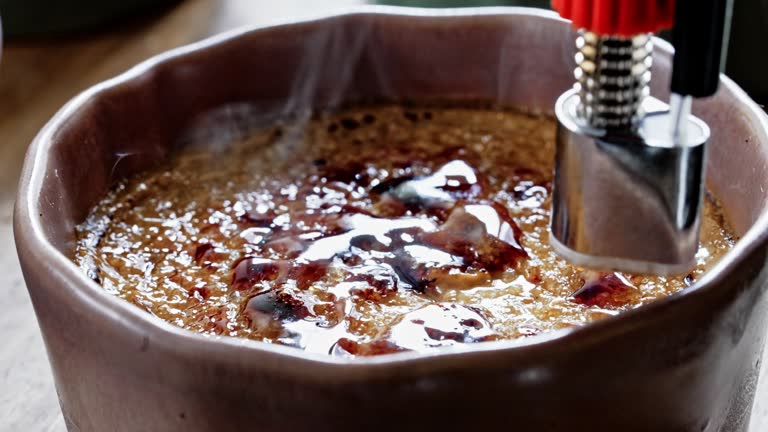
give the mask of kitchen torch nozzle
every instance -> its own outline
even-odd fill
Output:
[[[690,114],[691,98],[711,96],[717,88],[730,8],[730,0],[648,0],[553,0],[553,7],[577,27],[575,85],[558,99],[555,109],[558,125],[550,241],[554,249],[570,263],[589,268],[663,275],[685,273],[694,266],[700,228],[706,146],[710,135],[708,125]],[[649,95],[653,45],[652,32],[672,26],[674,17],[673,44],[676,48],[669,105]]]

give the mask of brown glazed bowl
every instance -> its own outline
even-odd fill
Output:
[[[403,353],[352,360],[308,354],[296,349],[231,338],[206,337],[174,327],[104,292],[73,264],[74,227],[117,180],[162,160],[201,114],[226,105],[289,112],[312,106],[326,107],[353,100],[484,100],[549,112],[559,94],[571,86],[573,37],[568,24],[548,12],[514,8],[435,11],[373,7],[346,14],[249,30],[240,30],[158,56],[74,98],[44,127],[31,146],[23,170],[14,222],[19,257],[52,365],[61,406],[70,431],[340,431],[514,430],[522,431],[745,431],[754,397],[765,331],[768,224],[768,121],[758,107],[725,76],[717,96],[697,103],[694,109],[714,130],[708,165],[708,186],[720,197],[741,240],[710,274],[683,292],[623,314],[581,328],[515,341],[491,342],[423,354]],[[669,45],[656,41],[654,93],[665,100],[671,57]]]

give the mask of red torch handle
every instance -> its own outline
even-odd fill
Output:
[[[630,36],[640,33],[649,33],[672,27],[675,7],[675,0],[552,0],[552,7],[564,18],[571,20],[575,28],[582,28],[600,35]]]

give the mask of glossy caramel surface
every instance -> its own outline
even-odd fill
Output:
[[[163,166],[123,182],[98,205],[77,231],[76,263],[105,290],[175,325],[207,334],[243,337],[341,356],[370,355],[526,336],[582,324],[631,309],[683,289],[704,273],[734,242],[723,216],[710,198],[706,201],[697,267],[686,277],[665,278],[587,271],[568,265],[548,246],[549,193],[554,146],[554,123],[550,118],[509,111],[462,108],[405,108],[398,106],[377,106],[324,115],[263,130],[228,146],[189,147]]]

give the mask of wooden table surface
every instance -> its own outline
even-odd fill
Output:
[[[363,0],[186,0],[171,8],[150,17],[114,26],[110,29],[83,36],[7,43],[4,48],[0,70],[0,246],[0,312],[0,431],[17,432],[61,432],[65,430],[44,348],[20,271],[13,243],[11,223],[14,194],[22,160],[28,144],[40,128],[68,99],[93,84],[115,75],[146,58],[170,48],[185,44],[233,27],[263,24],[279,18],[302,16],[362,3]],[[761,377],[750,430],[756,432],[768,431],[768,379],[763,372]]]

